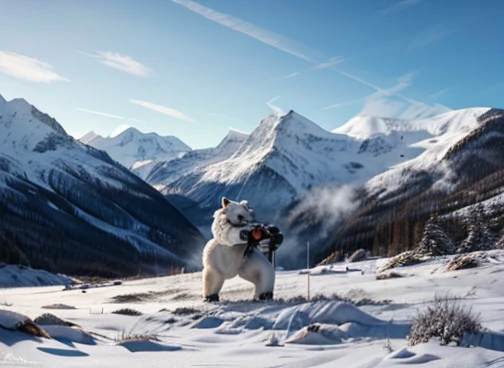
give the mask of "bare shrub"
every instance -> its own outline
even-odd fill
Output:
[[[413,251],[407,251],[392,258],[383,266],[378,270],[379,273],[388,270],[392,268],[405,266],[414,265],[430,259],[431,257],[417,254]]]
[[[54,309],[67,310],[76,309],[76,307],[74,306],[58,303],[53,304],[40,307],[46,309]]]
[[[190,307],[177,307],[173,312],[173,314],[178,315],[183,315],[199,313],[201,312],[200,310]]]
[[[146,292],[138,293],[125,294],[117,295],[111,298],[113,303],[130,303],[150,301],[150,300],[180,292],[184,290],[178,289],[169,289],[162,291],[150,291]]]
[[[454,342],[459,345],[465,333],[474,333],[482,329],[480,322],[480,316],[472,311],[472,308],[468,308],[461,302],[459,298],[450,297],[449,295],[443,296],[436,295],[432,304],[427,307],[424,311],[419,311],[413,322],[408,336],[406,337],[410,346],[428,342],[432,338],[439,338],[442,346]]]
[[[314,295],[308,300],[305,296],[301,295],[296,296],[285,299],[281,298],[275,300],[275,302],[279,303],[300,304],[308,302],[333,301],[339,301],[348,303],[356,306],[373,305],[385,305],[390,304],[391,300],[373,300],[367,297],[367,296],[362,289],[352,289],[344,296],[335,293],[331,295],[317,294]]]
[[[141,302],[152,299],[155,296],[151,293],[131,293],[133,294],[129,294],[117,295],[113,297],[112,298],[113,302],[120,303],[128,303]]]
[[[142,312],[129,308],[124,308],[111,312],[114,314],[126,315],[131,316],[139,316],[143,314]]]
[[[157,341],[157,342],[161,341],[157,336],[156,334],[144,333],[140,334],[127,333],[123,330],[115,340],[119,343],[135,341]]]
[[[449,261],[446,267],[446,271],[453,271],[465,269],[474,268],[479,266],[479,262],[478,261],[474,255],[462,255],[456,257]]]
[[[74,326],[81,327],[76,324],[72,322],[64,320],[50,313],[45,313],[35,319],[34,322],[37,324],[42,326],[46,325],[56,325],[72,327]]]
[[[363,249],[358,249],[349,257],[347,261],[351,263],[353,262],[357,262],[366,260],[367,256],[367,254],[365,250]]]
[[[406,275],[395,271],[390,271],[392,272],[384,273],[380,273],[376,275],[376,280],[384,280],[389,279],[406,277]]]

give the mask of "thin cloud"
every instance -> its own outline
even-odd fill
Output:
[[[424,118],[440,114],[452,110],[445,106],[438,104],[429,105],[406,97],[399,93],[410,87],[413,83],[413,78],[415,73],[408,73],[398,78],[393,86],[385,89],[381,89],[365,97],[335,104],[322,108],[322,110],[326,110],[340,107],[361,102],[365,102],[358,115],[388,117],[406,119]]]
[[[342,56],[337,56],[332,58],[327,62],[321,63],[314,66],[313,69],[317,70],[329,68],[335,65],[342,63],[346,59]]]
[[[77,108],[75,109],[81,111],[85,112],[102,116],[110,117],[112,118],[124,120],[124,117],[119,116],[97,111],[90,110],[82,108]]]
[[[212,21],[236,31],[247,35],[255,39],[313,64],[322,65],[313,58],[308,56],[306,52],[300,50],[306,50],[306,47],[292,40],[235,17],[219,12],[190,0],[172,0],[172,2],[179,4],[196,13]],[[388,94],[395,94],[386,89],[380,87],[357,76],[340,70],[336,68],[336,64],[325,66],[324,67],[371,88],[378,92]],[[407,102],[417,103],[419,102],[398,94],[394,95]],[[313,54],[321,55],[321,53],[315,50],[309,50]]]
[[[275,97],[266,103],[268,107],[270,107],[273,111],[274,113],[279,115],[283,113],[282,109],[277,106],[273,105],[273,101],[274,102],[280,98],[281,98],[281,96],[277,96]]]
[[[262,28],[253,24],[227,14],[219,12],[210,8],[189,0],[172,0],[172,2],[176,3],[210,20],[236,31],[247,35],[257,40],[280,50],[286,52],[309,62],[315,63],[315,61],[304,52],[298,50],[301,48],[306,48],[292,40]]]
[[[301,74],[300,72],[295,72],[293,73],[292,73],[284,77],[283,78],[283,79],[287,79],[297,76]]]
[[[368,96],[361,98],[347,101],[327,106],[321,109],[321,110],[325,110],[342,107],[345,106],[357,103],[364,101],[367,97]]]
[[[109,67],[122,71],[131,75],[144,77],[148,77],[152,74],[152,70],[143,64],[135,60],[128,56],[120,54],[116,52],[106,51],[97,51],[96,54],[91,54],[79,51],[80,54],[85,55],[91,57],[95,59],[100,63]]]
[[[427,46],[441,39],[451,35],[457,31],[453,26],[449,26],[445,24],[438,24],[428,28],[413,39],[410,45],[407,50],[410,51],[423,47]]]
[[[358,115],[389,117],[408,119],[412,119],[425,118],[440,114],[452,110],[449,108],[439,104],[430,105],[411,99],[405,97],[399,93],[412,85],[414,73],[409,73],[398,78],[395,85],[383,91],[378,91],[366,97],[364,106]]]
[[[380,10],[379,12],[378,10],[378,15],[385,16],[383,15],[388,15],[394,13],[399,12],[410,7],[417,5],[423,1],[424,0],[402,0],[404,1],[399,1],[388,7]]]
[[[347,60],[349,60],[348,59],[342,56],[335,56],[337,57],[330,58],[327,62],[319,63],[314,66],[310,69],[302,72],[295,72],[288,75],[282,78],[283,79],[287,79],[298,76],[299,75],[303,73],[312,71],[316,70],[320,70],[330,68],[343,62]]]
[[[141,120],[133,118],[127,118],[127,119],[121,116],[111,114],[97,111],[80,108],[76,108],[76,110],[77,110],[93,114],[102,116],[109,117],[117,119],[125,120],[125,119],[132,122],[142,123],[146,123],[146,121]]]
[[[50,83],[60,81],[68,81],[68,79],[59,75],[53,71],[53,66],[37,59],[11,52],[1,51],[0,49],[0,72],[16,78],[25,80],[36,83]]]
[[[434,93],[433,93],[427,97],[428,100],[432,100],[438,98],[443,95],[451,89],[452,88],[446,88],[441,90],[440,90]]]
[[[185,114],[175,109],[155,104],[149,102],[132,99],[128,100],[134,104],[147,108],[165,115],[172,117],[176,119],[194,123],[196,123],[196,121]]]

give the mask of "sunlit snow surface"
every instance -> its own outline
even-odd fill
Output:
[[[90,288],[84,293],[79,289],[63,291],[61,286],[2,289],[0,295],[1,309],[18,312],[33,319],[48,312],[81,326],[84,332],[67,327],[47,327],[47,331],[54,334],[56,340],[38,339],[0,328],[0,366],[87,367],[358,367],[364,368],[405,366],[434,367],[504,367],[504,352],[482,348],[443,347],[436,341],[409,348],[404,337],[415,313],[434,297],[435,293],[458,296],[480,313],[484,327],[498,333],[504,331],[504,282],[501,276],[504,271],[504,251],[492,251],[487,254],[488,262],[478,268],[446,273],[444,267],[449,257],[442,257],[423,264],[399,269],[407,277],[379,281],[375,279],[377,269],[385,260],[372,260],[351,264],[348,272],[345,264],[336,264],[332,267],[317,267],[311,271],[311,296],[322,294],[329,296],[335,293],[358,303],[359,307],[336,300],[296,301],[295,296],[307,296],[307,274],[299,271],[278,271],[275,293],[276,302],[252,302],[253,286],[238,278],[225,282],[220,303],[206,304],[201,301],[201,273],[168,277],[126,281],[122,285]],[[155,335],[159,341],[130,341],[117,343],[123,336]],[[110,313],[120,308],[130,308],[143,312],[142,316],[125,316]],[[113,297],[136,294],[131,302],[118,303]],[[77,309],[47,309],[42,307],[57,304],[73,306]],[[179,307],[194,308],[186,314],[172,313]],[[308,326],[313,323],[320,323],[317,332]],[[386,348],[388,336],[392,353]]]

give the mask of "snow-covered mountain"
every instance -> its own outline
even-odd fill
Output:
[[[9,102],[0,97],[0,214],[2,220],[0,226],[0,241],[4,244],[9,244],[10,253],[3,256],[27,260],[32,266],[74,274],[99,273],[108,275],[135,274],[139,272],[169,272],[168,265],[197,265],[192,261],[199,258],[199,252],[203,239],[195,227],[158,192],[122,166],[113,161],[108,154],[75,140],[66,133],[56,120],[38,110],[23,99],[16,99]]]
[[[393,255],[417,246],[426,223],[430,218],[439,216],[439,225],[458,248],[469,242],[479,242],[487,249],[495,246],[496,242],[504,233],[504,110],[483,108],[454,111],[420,123],[438,135],[414,144],[424,150],[415,158],[396,165],[366,182],[366,195],[361,198],[361,203],[351,215],[344,228],[333,228],[322,250],[327,253],[331,251],[350,252],[358,248],[364,248],[376,254],[386,254]]]
[[[444,113],[430,118],[411,120],[358,116],[332,132],[326,131],[308,119],[292,111],[286,114],[273,114],[262,120],[249,137],[232,131],[217,148],[192,151],[176,160],[154,164],[145,180],[165,194],[202,230],[209,227],[213,210],[218,206],[222,196],[238,199],[247,199],[255,210],[259,220],[280,222],[289,218],[283,225],[300,224],[299,217],[308,214],[301,222],[317,223],[321,217],[330,218],[329,227],[318,233],[320,237],[331,234],[331,226],[335,226],[334,217],[341,221],[341,214],[357,207],[360,212],[378,205],[390,206],[390,197],[399,202],[403,192],[422,191],[434,182],[446,183],[447,170],[442,169],[447,163],[447,155],[458,145],[484,126],[489,108],[471,108]],[[332,189],[348,184],[360,188],[358,192],[360,207],[355,204],[355,193],[346,189],[341,193]],[[330,189],[321,192],[319,188]]]
[[[130,169],[137,169],[138,173],[143,174],[141,168],[154,162],[163,161],[168,161],[180,157],[185,153],[192,149],[175,136],[160,136],[155,133],[143,133],[134,128],[129,128],[116,136],[112,137],[103,137],[93,132],[90,132],[78,140],[97,149],[106,151],[113,159]]]
[[[433,170],[439,165],[450,148],[483,124],[479,118],[489,111],[489,108],[471,108],[453,111],[432,118],[414,121],[404,122],[400,124],[388,122],[386,128],[380,124],[378,129],[384,131],[377,136],[400,134],[407,140],[410,147],[418,149],[420,154],[406,159],[398,165],[389,167],[390,169],[375,177],[365,185],[371,191],[384,190],[388,192],[401,185],[408,179],[406,173],[412,173],[424,170]],[[349,130],[349,134],[357,134],[358,128],[354,127],[341,127]]]
[[[248,137],[248,134],[231,129],[226,136],[217,147],[190,151],[180,158],[170,161],[158,162],[151,167],[149,173],[146,177],[146,181],[155,187],[164,192],[165,186],[190,173],[218,162],[224,161],[231,157]],[[132,170],[138,174],[139,168]]]
[[[433,147],[445,147],[477,126],[477,117],[489,109],[468,109],[448,113],[428,119],[410,121],[367,117],[357,117],[333,132],[326,131],[311,121],[292,111],[284,115],[272,115],[262,120],[259,125],[231,156],[222,160],[211,162],[201,160],[189,170],[179,171],[175,161],[164,164],[162,168],[164,175],[155,175],[160,170],[153,170],[147,181],[166,192],[185,195],[204,206],[216,206],[220,197],[224,195],[234,198],[247,198],[253,206],[259,207],[259,213],[272,219],[268,214],[277,213],[314,187],[333,186],[345,184],[362,184],[395,166],[414,159],[428,152],[428,157],[435,155]]]

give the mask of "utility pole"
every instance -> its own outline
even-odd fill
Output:
[[[307,281],[307,300],[310,301],[310,265],[309,260],[310,248],[310,244],[311,243],[307,242]]]

